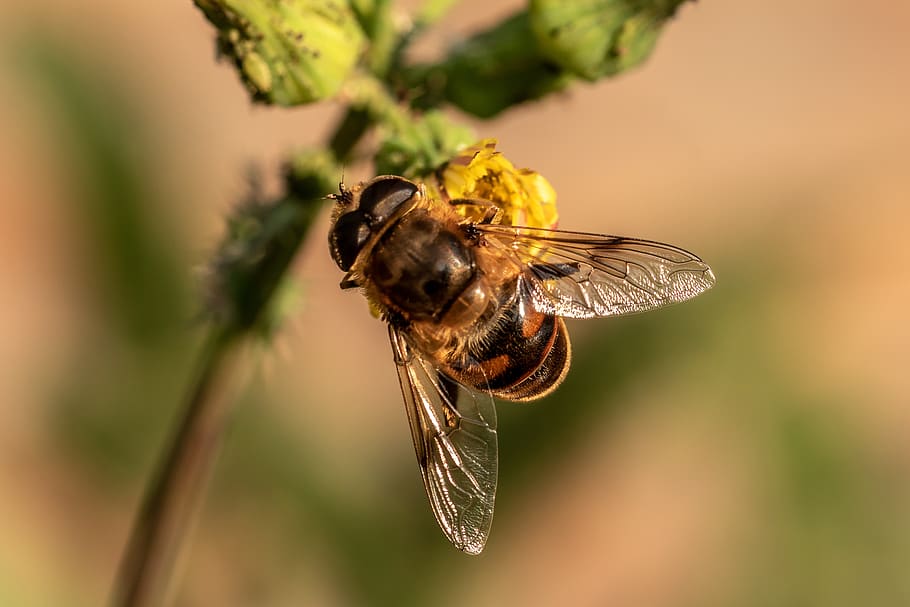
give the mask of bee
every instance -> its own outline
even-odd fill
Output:
[[[571,348],[563,318],[605,317],[641,312],[689,299],[712,287],[716,278],[700,257],[674,246],[641,239],[499,224],[500,210],[491,202],[474,199],[440,200],[428,195],[426,187],[397,175],[378,176],[349,190],[341,185],[329,234],[330,255],[345,274],[341,289],[359,288],[386,323],[414,445],[429,503],[443,532],[457,548],[472,555],[481,553],[491,529],[497,480],[498,453],[494,398],[510,401],[532,401],[550,394],[563,380],[570,366]],[[474,222],[458,211],[463,206],[482,210],[482,218]]]

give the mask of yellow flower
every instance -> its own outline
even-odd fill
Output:
[[[497,141],[493,139],[484,139],[476,145],[463,150],[447,163],[439,173],[441,193],[450,200],[462,198],[487,200],[493,203],[502,210],[502,214],[496,221],[506,225],[552,228],[557,225],[556,192],[547,180],[540,174],[529,169],[516,169],[512,163],[495,149]],[[461,211],[468,219],[479,221],[481,211],[464,207]]]

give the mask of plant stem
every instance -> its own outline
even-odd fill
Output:
[[[357,143],[373,124],[368,112],[360,109],[349,108],[339,122],[329,144],[329,148],[333,153],[337,162],[344,164],[350,161],[350,155]]]
[[[195,520],[218,454],[224,427],[231,411],[231,387],[238,384],[235,371],[241,366],[234,364],[243,341],[237,333],[215,329],[201,352],[198,372],[181,421],[167,457],[147,493],[136,521],[117,577],[112,605],[116,607],[144,607],[164,604],[171,588],[174,570]]]
[[[117,607],[147,607],[165,604],[186,538],[195,522],[216,460],[233,401],[233,389],[241,384],[245,366],[238,361],[246,343],[273,330],[277,321],[273,303],[290,265],[324,204],[325,194],[333,188],[340,172],[327,153],[301,154],[290,161],[285,174],[286,194],[277,200],[241,205],[228,223],[252,224],[251,235],[229,229],[214,266],[213,292],[220,303],[212,312],[211,331],[200,354],[197,374],[188,394],[183,415],[161,468],[151,483],[134,526],[115,584],[112,606]]]

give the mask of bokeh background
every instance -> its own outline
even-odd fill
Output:
[[[638,317],[569,323],[575,346],[574,370],[556,395],[534,405],[500,405],[501,466],[497,513],[487,551],[475,559],[456,552],[437,530],[419,480],[386,336],[358,295],[342,292],[325,244],[326,215],[294,265],[298,302],[277,343],[250,357],[254,377],[244,391],[177,592],[177,605],[588,605],[625,607],[909,605],[910,601],[910,210],[910,3],[892,1],[742,0],[687,4],[667,29],[650,61],[633,73],[516,109],[489,123],[474,123],[480,136],[495,136],[511,160],[546,174],[560,192],[563,227],[646,237],[681,244],[708,259],[719,278],[716,289],[688,304]],[[330,104],[291,110],[252,107],[230,67],[215,61],[212,30],[190,2],[62,2],[9,0],[0,7],[0,432],[0,606],[103,605],[141,493],[167,439],[200,345],[198,271],[218,241],[226,211],[247,192],[250,172],[273,175],[286,152],[324,139],[338,110]],[[426,47],[443,46],[509,13],[516,4],[466,1],[431,34]],[[362,167],[350,167],[348,182],[368,176]]]

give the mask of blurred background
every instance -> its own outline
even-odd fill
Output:
[[[484,555],[471,559],[452,548],[435,526],[418,475],[384,327],[370,316],[361,297],[338,289],[340,275],[326,252],[324,215],[295,265],[297,306],[275,345],[256,354],[177,592],[177,605],[605,605],[621,607],[910,605],[910,322],[910,118],[910,3],[743,0],[686,4],[667,28],[651,60],[635,72],[508,112],[494,122],[474,123],[480,136],[496,136],[509,159],[547,175],[559,193],[564,228],[647,237],[688,247],[711,263],[719,280],[716,289],[687,304],[637,317],[570,323],[575,349],[574,369],[556,395],[531,405],[500,404],[500,488],[492,533]],[[0,5],[0,270],[5,287],[0,296],[0,606],[104,605],[140,494],[167,441],[200,344],[198,273],[221,235],[223,216],[247,192],[250,171],[273,175],[288,151],[323,140],[338,110],[330,104],[287,111],[252,106],[231,68],[215,61],[212,29],[190,2],[64,2],[13,0]],[[466,0],[429,38],[444,47],[518,5]],[[368,177],[362,168],[351,167],[347,182]]]

